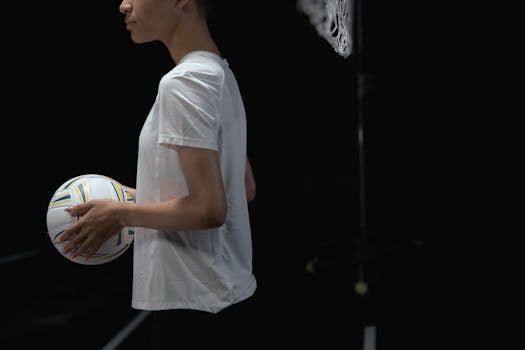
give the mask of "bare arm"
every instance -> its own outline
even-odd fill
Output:
[[[143,227],[171,231],[206,229],[221,226],[224,222],[227,210],[226,197],[223,186],[219,161],[217,152],[208,149],[185,147],[177,147],[182,170],[184,174],[189,195],[183,198],[174,199],[158,203],[126,205],[120,206],[120,211],[123,225],[128,226]]]
[[[254,177],[252,168],[250,162],[248,158],[246,158],[245,179],[245,186],[247,198],[248,202],[253,202],[256,192],[256,185]],[[126,191],[128,191],[132,196],[134,201],[136,201],[136,189],[128,186],[123,185]]]
[[[253,173],[250,162],[248,158],[246,158],[245,180],[245,186],[246,190],[247,200],[249,203],[253,201],[256,193],[256,185]]]
[[[173,199],[158,203],[139,204],[120,202],[109,199],[96,199],[66,209],[72,216],[81,215],[81,219],[66,229],[59,239],[59,243],[69,241],[64,250],[66,254],[70,252],[74,255],[88,252],[88,247],[95,248],[88,256],[96,251],[102,243],[124,227],[141,227],[169,231],[179,231],[205,229],[221,226],[225,220],[227,207],[217,152],[212,150],[197,148],[177,147],[179,158],[189,194],[183,198]]]

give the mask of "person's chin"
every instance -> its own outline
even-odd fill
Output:
[[[141,44],[147,42],[147,40],[144,40],[144,39],[132,34],[131,36],[131,40],[135,43],[137,44]]]
[[[147,43],[153,41],[152,39],[139,36],[140,35],[136,35],[133,33],[131,33],[131,39],[134,43],[139,44]]]

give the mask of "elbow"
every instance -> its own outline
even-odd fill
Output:
[[[216,228],[221,226],[225,223],[227,214],[227,208],[226,203],[219,205],[215,205],[211,207],[204,211],[203,216],[203,220],[205,228],[206,229]]]
[[[226,220],[226,211],[223,212],[225,213],[216,213],[213,217],[209,217],[209,227],[212,228],[216,228],[221,226],[224,225],[224,224]]]
[[[252,202],[254,200],[256,192],[256,184],[254,179],[252,178],[254,177],[250,177],[246,179],[245,180],[245,188],[246,196],[248,203]]]
[[[254,199],[255,198],[256,190],[255,185],[253,185],[248,188],[247,187],[246,194],[248,203],[251,203]]]

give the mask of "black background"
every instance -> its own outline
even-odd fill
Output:
[[[379,2],[375,0],[363,3],[363,46],[360,67],[355,52],[348,58],[340,57],[290,1],[272,3],[225,1],[215,9],[212,28],[219,47],[237,76],[246,106],[248,122],[248,150],[257,183],[257,197],[250,207],[260,316],[261,345],[306,343],[313,346],[343,343],[358,347],[364,324],[378,326],[378,346],[385,349],[436,348],[464,331],[475,315],[486,316],[495,310],[489,300],[497,286],[515,284],[519,259],[514,243],[512,195],[515,186],[514,161],[507,153],[513,144],[507,125],[493,116],[488,80],[489,18],[485,1],[472,6],[438,4]],[[9,348],[24,348],[25,344],[70,345],[83,339],[75,348],[98,349],[131,319],[131,251],[110,264],[95,267],[73,264],[57,253],[46,235],[45,216],[50,195],[67,179],[83,173],[100,173],[134,186],[139,131],[154,99],[159,78],[173,66],[167,51],[159,42],[137,45],[130,40],[116,1],[98,1],[90,3],[59,3],[37,4],[11,11],[21,26],[10,27],[4,43],[5,106],[3,148],[6,223],[1,256],[30,252],[30,258],[1,264],[3,301],[6,305],[0,341]],[[357,73],[366,75],[367,87],[364,100],[366,240],[360,241],[360,231]],[[369,293],[360,297],[353,290],[360,261],[364,264]],[[139,348],[148,335],[145,326],[123,348]],[[498,292],[513,294],[511,287]],[[313,262],[313,271],[304,267]]]

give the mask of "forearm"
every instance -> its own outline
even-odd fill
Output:
[[[248,203],[252,202],[254,200],[256,189],[256,185],[253,173],[249,159],[247,157],[246,161],[245,178],[245,183],[246,195]]]
[[[119,213],[122,220],[122,224],[127,227],[141,227],[161,230],[166,231],[182,231],[191,230],[208,229],[220,226],[224,223],[225,215],[225,211],[216,206],[210,205],[205,205],[200,201],[188,196],[183,198],[175,199],[158,203],[140,204],[132,204],[124,203],[120,208]]]

